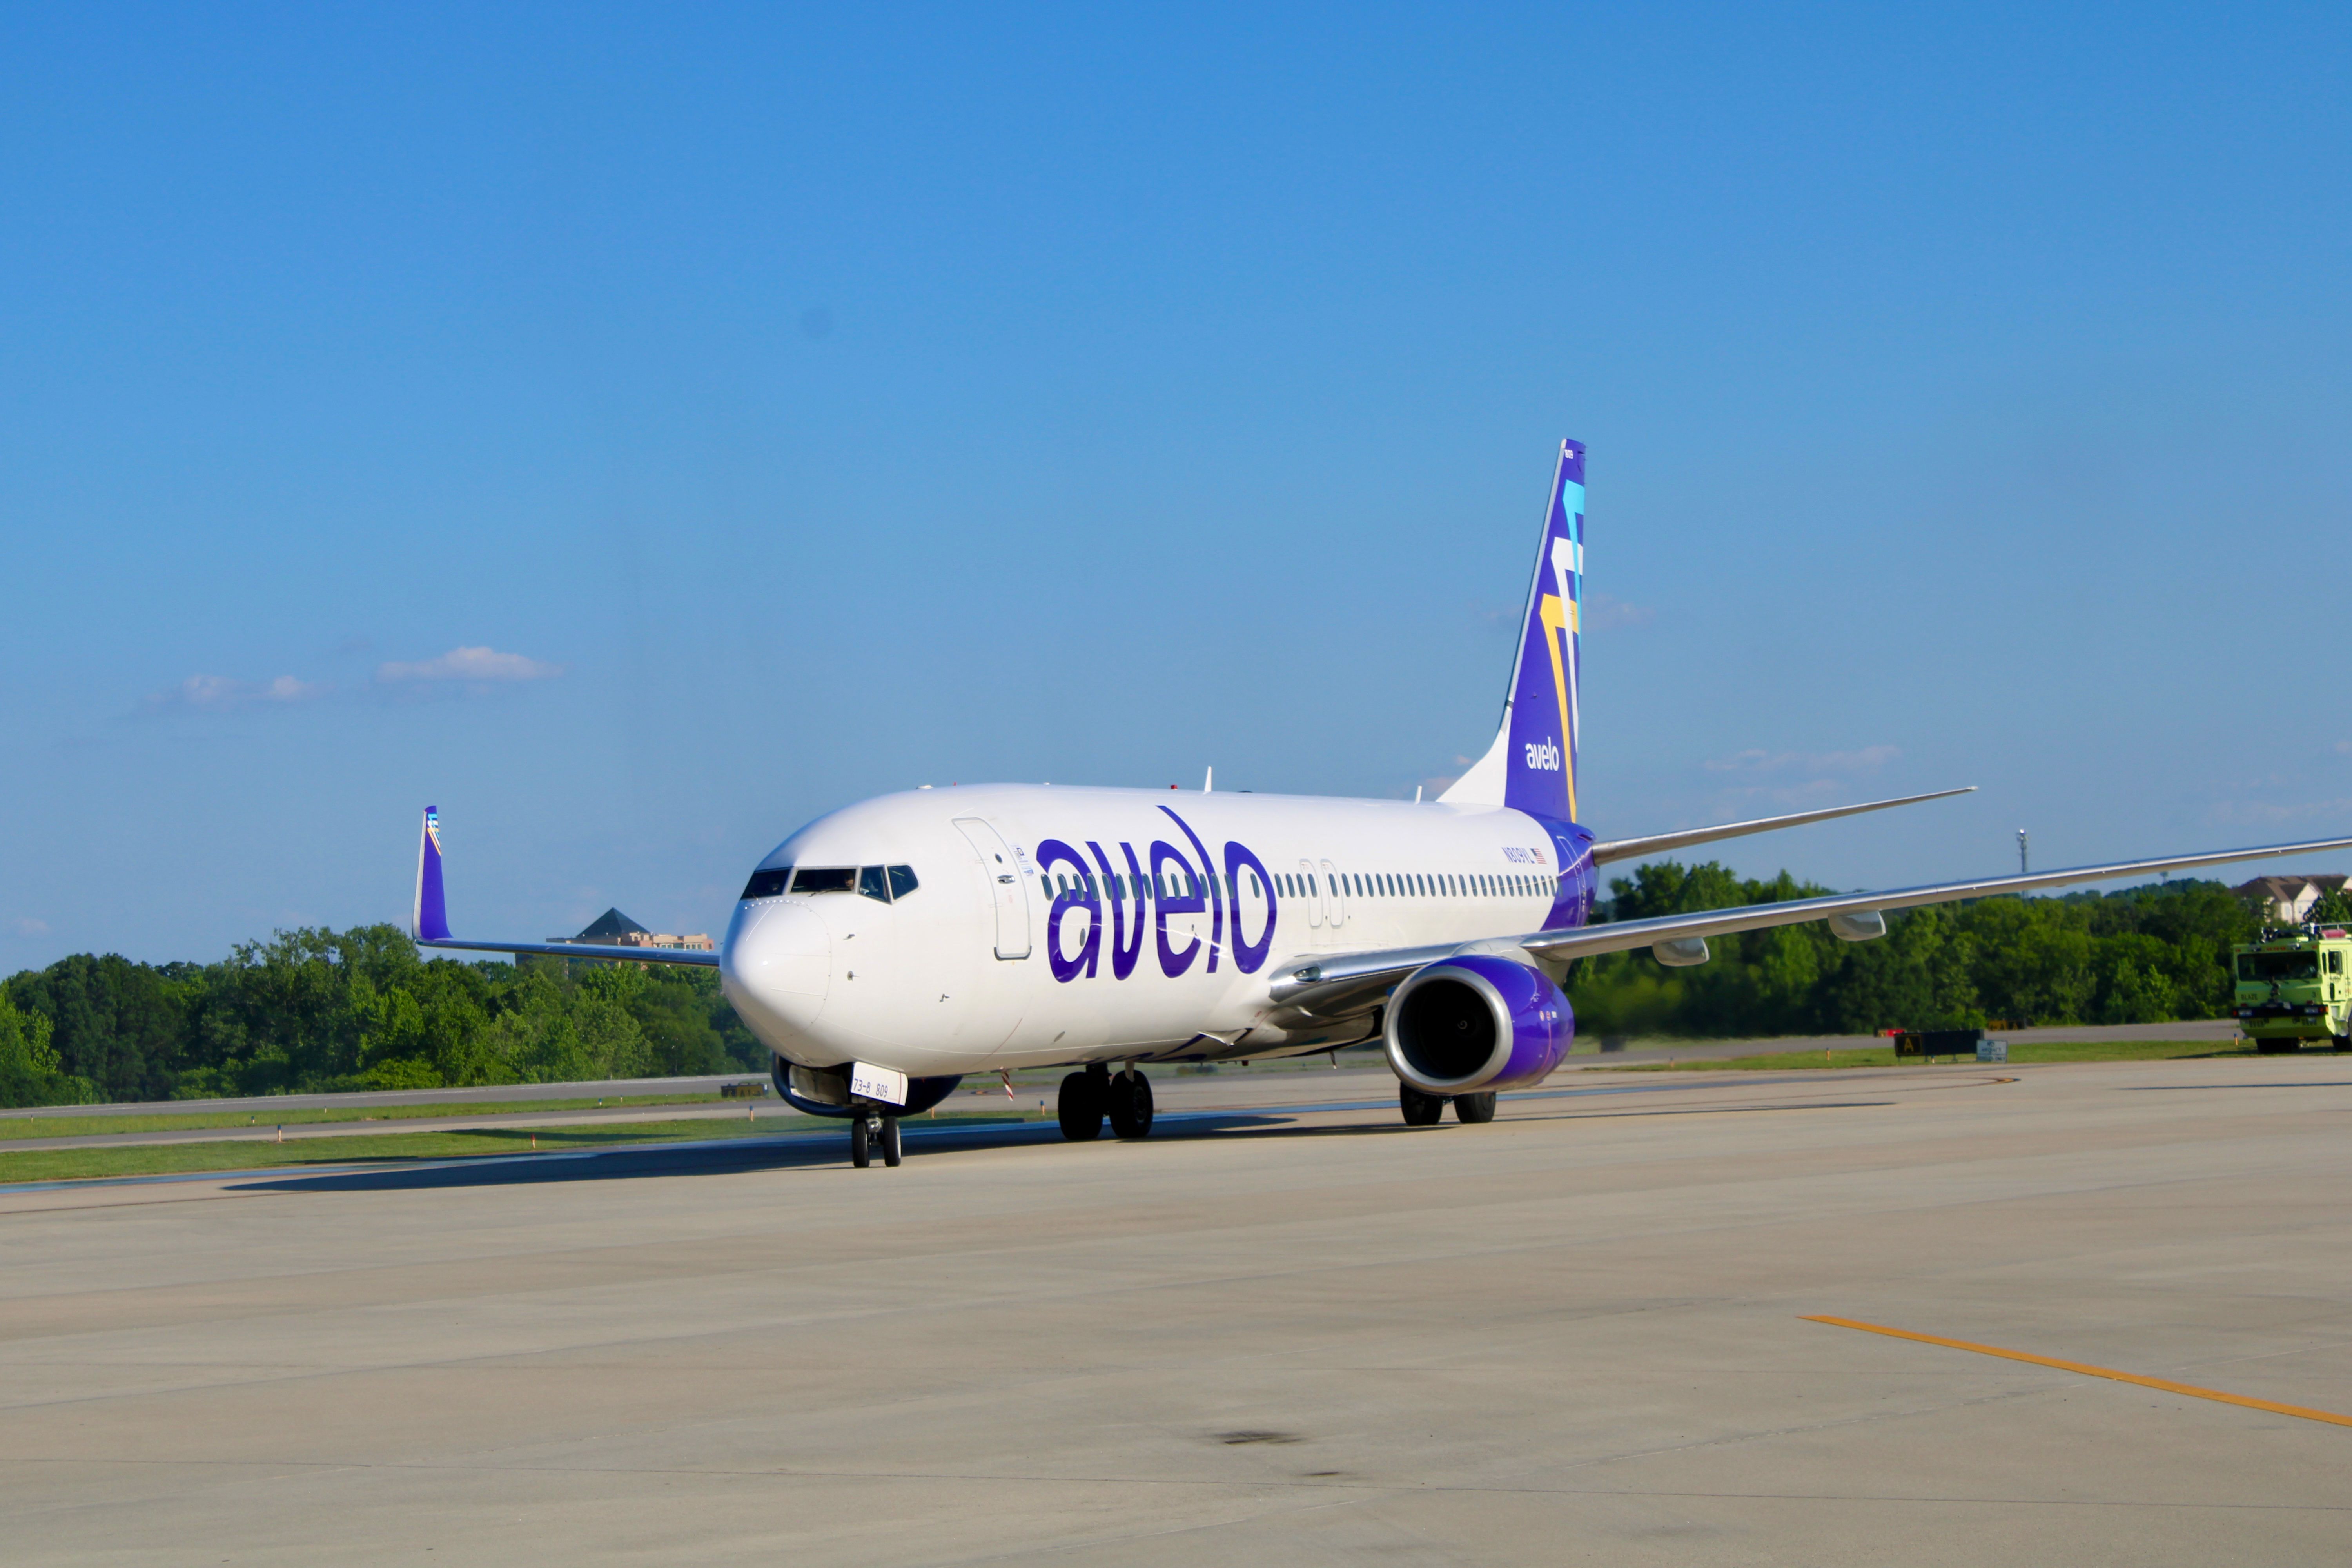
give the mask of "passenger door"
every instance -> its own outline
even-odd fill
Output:
[[[1030,918],[1026,890],[1014,854],[993,826],[982,818],[955,818],[953,824],[978,853],[992,893],[995,924],[994,955],[1001,960],[1024,960],[1031,953]]]

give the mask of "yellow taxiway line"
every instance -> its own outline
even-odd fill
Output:
[[[2177,1394],[2327,1424],[2352,1427],[2352,1416],[2261,1399],[2084,1363],[1832,1316],[1803,1315],[1802,1320],[2006,1359]]]

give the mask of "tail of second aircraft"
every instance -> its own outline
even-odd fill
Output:
[[[438,837],[437,811],[430,805],[425,809],[420,841],[418,868],[412,911],[412,937],[427,942],[446,940],[450,934],[446,916],[441,849]]]
[[[1553,820],[1575,821],[1577,809],[1580,614],[1585,448],[1576,441],[1562,441],[1501,724],[1487,753],[1439,798],[1454,804],[1504,805]]]

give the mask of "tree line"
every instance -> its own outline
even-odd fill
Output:
[[[212,964],[134,963],[119,956],[75,955],[0,984],[0,1105],[20,1105],[558,1081],[766,1070],[770,1057],[725,1004],[713,972],[551,959],[507,963],[425,959],[396,926],[286,931]],[[1967,1026],[2000,1019],[2047,1024],[2154,1022],[2220,1016],[2231,1003],[2230,948],[2258,934],[2260,914],[2217,882],[2187,880],[2055,899],[1998,898],[1888,915],[1886,937],[1861,944],[1838,942],[1820,921],[1715,939],[1707,965],[1668,970],[1642,950],[1580,961],[1567,985],[1582,1035],[1717,1037],[1871,1033],[1882,1028]],[[1745,881],[1719,864],[1661,861],[1613,880],[1601,918],[1621,920],[1820,896],[1831,890],[1790,877]],[[2318,918],[2352,916],[2332,895]]]
[[[140,964],[117,955],[75,955],[0,984],[0,1104],[79,1103],[382,1089],[434,1088],[766,1070],[770,1058],[719,995],[716,972],[548,958],[518,963],[423,960],[404,931],[383,923],[340,931],[305,928],[240,946],[219,963]]]

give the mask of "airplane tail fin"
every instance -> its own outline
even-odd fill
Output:
[[[412,937],[419,941],[440,941],[449,938],[444,896],[442,853],[438,837],[436,808],[429,806],[424,810],[416,880],[412,910]]]
[[[1577,809],[1581,578],[1585,447],[1573,440],[1562,441],[1500,728],[1487,753],[1439,797],[1441,801],[1463,805],[1504,805],[1552,820],[1575,821]]]

